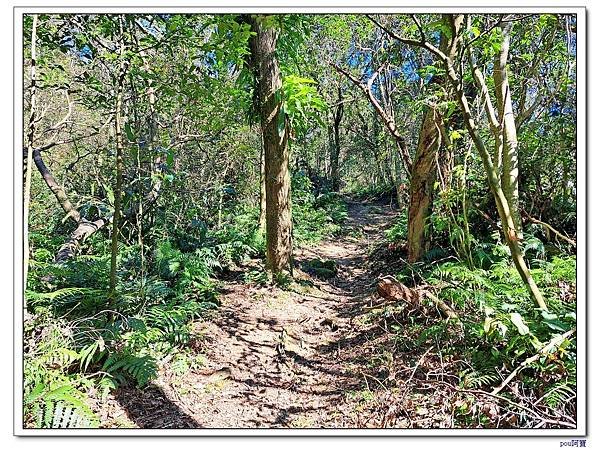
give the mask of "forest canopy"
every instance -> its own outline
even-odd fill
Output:
[[[577,425],[576,340],[576,230],[577,21],[575,14],[24,14],[23,24],[24,337],[23,426],[27,428],[153,427],[172,428],[226,427],[573,428]],[[232,400],[250,388],[247,404]],[[207,404],[221,405],[212,417]]]

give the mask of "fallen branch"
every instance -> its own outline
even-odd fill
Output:
[[[542,225],[544,227],[548,230],[552,232],[558,237],[562,239],[567,242],[574,247],[576,247],[576,241],[561,233],[550,225],[527,214],[530,221],[534,223]]]
[[[511,380],[523,369],[534,362],[538,360],[540,357],[548,355],[553,348],[559,345],[570,336],[576,332],[575,328],[561,335],[557,336],[552,339],[537,353],[531,357],[522,362],[502,383],[491,392],[491,394],[496,395],[506,387]]]
[[[70,217],[74,222],[79,223],[81,219],[79,211],[77,210],[69,200],[65,191],[59,184],[43,161],[41,153],[39,149],[33,149],[33,160],[39,172],[43,178],[46,184],[55,196],[61,207],[67,215],[66,217]]]
[[[55,257],[55,263],[62,263],[74,256],[77,252],[80,246],[87,238],[112,221],[112,217],[107,219],[101,218],[91,222],[83,218],[79,223],[76,229],[71,234],[69,238],[60,248]]]
[[[384,305],[401,301],[406,303],[412,308],[418,308],[421,304],[422,295],[424,295],[435,304],[445,317],[452,319],[458,319],[457,313],[443,301],[425,288],[411,289],[400,282],[392,276],[384,276],[379,282],[377,286],[377,293],[382,297],[388,301]]]
[[[426,290],[421,291],[427,296],[446,317],[450,319],[458,319],[458,315],[453,309],[440,299],[437,296]]]
[[[515,407],[527,412],[537,419],[542,421],[542,423],[546,423],[558,425],[569,428],[576,428],[576,424],[554,419],[548,418],[543,416],[529,407],[522,405],[500,395],[477,389],[464,389],[458,388],[444,381],[436,380],[431,380],[437,383],[443,384],[457,392],[483,395],[495,398],[495,399],[503,401]]]

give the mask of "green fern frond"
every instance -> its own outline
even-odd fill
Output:
[[[61,300],[77,297],[77,298],[84,297],[91,297],[105,294],[103,292],[95,289],[78,287],[66,287],[55,291],[42,293],[43,292],[26,291],[26,297],[29,303],[34,303],[46,300],[52,301]]]
[[[462,383],[463,383],[463,387],[467,389],[472,388],[480,388],[484,386],[488,386],[497,383],[500,379],[499,374],[492,372],[484,372],[473,371],[464,373]]]
[[[559,383],[561,384],[556,384],[549,389],[544,396],[545,398],[545,402],[549,407],[554,408],[564,404],[569,401],[576,397],[576,392],[565,383]]]
[[[103,370],[111,374],[117,374],[122,371],[136,380],[137,384],[141,387],[145,385],[157,376],[157,366],[155,361],[150,355],[137,356],[125,353],[113,353],[108,357],[103,366]]]
[[[97,417],[91,409],[84,401],[84,394],[68,383],[51,388],[43,384],[38,384],[25,398],[24,404],[26,416],[31,415],[37,428],[94,428],[99,425],[99,421]]]
[[[61,368],[65,368],[69,367],[72,363],[79,359],[79,355],[76,351],[66,348],[61,347],[53,350],[50,352],[45,353],[37,360],[43,365],[53,369]]]

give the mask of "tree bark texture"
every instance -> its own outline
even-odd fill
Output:
[[[341,86],[338,86],[338,103],[335,109],[333,125],[333,145],[330,156],[330,176],[332,184],[332,190],[335,192],[339,191],[340,186],[339,165],[339,158],[341,150],[340,133],[340,126],[342,121],[344,109],[342,101],[342,95]]]
[[[23,239],[23,274],[24,290],[27,286],[27,282],[29,261],[29,211],[32,167],[35,127],[36,89],[36,65],[37,61],[36,48],[38,15],[34,14],[33,19],[31,38],[31,59],[30,76],[31,80],[30,93],[30,109],[27,138],[27,154],[25,164],[25,179],[23,195],[23,230],[24,234]]]
[[[498,106],[498,115],[502,131],[502,169],[501,184],[507,200],[515,225],[517,235],[522,239],[522,221],[519,206],[519,197],[518,178],[519,174],[518,163],[518,140],[508,75],[507,65],[510,43],[510,32],[513,24],[505,23],[501,25],[503,39],[501,49],[497,56],[494,67],[494,79],[496,98]]]
[[[265,174],[265,159],[264,142],[261,135],[260,167],[259,179],[260,187],[260,204],[259,227],[262,233],[266,230],[266,197]]]
[[[409,262],[416,262],[422,258],[427,248],[426,231],[426,223],[431,213],[431,207],[433,199],[433,185],[438,176],[441,185],[445,186],[450,172],[449,166],[450,162],[448,151],[445,158],[439,158],[439,152],[443,142],[444,120],[435,106],[431,104],[425,112],[420,132],[418,145],[411,171],[410,196],[408,216],[408,228],[407,237]],[[442,32],[440,47],[452,60],[457,51],[458,43],[448,37]]]
[[[286,270],[291,270],[292,251],[291,183],[289,169],[289,148],[288,144],[289,132],[287,119],[284,115],[280,95],[282,84],[281,74],[275,52],[278,34],[275,29],[266,28],[263,23],[263,16],[254,16],[250,19],[252,31],[256,34],[251,38],[250,44],[254,69],[258,80],[259,108],[261,119],[265,158],[265,168],[267,267],[273,274],[278,274]]]
[[[430,214],[433,191],[433,185],[436,178],[436,160],[441,142],[441,134],[436,122],[438,113],[435,108],[429,106],[425,113],[420,133],[419,141],[411,172],[410,193],[410,199],[408,215],[408,262],[415,262],[421,259],[425,251],[425,233],[426,221]]]

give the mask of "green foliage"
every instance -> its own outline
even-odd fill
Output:
[[[215,284],[211,277],[222,266],[219,256],[218,244],[213,247],[199,249],[191,253],[183,253],[167,241],[158,244],[153,260],[155,266],[154,275],[145,283],[144,300],[140,301],[139,283],[131,282],[124,275],[118,287],[119,299],[114,305],[117,313],[107,310],[107,292],[95,287],[81,287],[85,282],[95,286],[99,281],[91,278],[90,273],[104,273],[107,263],[104,258],[81,258],[62,265],[35,262],[32,273],[40,280],[32,284],[41,291],[27,291],[28,307],[32,318],[25,328],[26,349],[25,396],[29,399],[25,404],[25,419],[27,426],[54,427],[91,427],[99,425],[97,419],[85,400],[88,390],[95,390],[102,400],[112,390],[131,379],[140,387],[150,383],[157,373],[157,358],[186,344],[193,338],[190,323],[216,307]],[[121,276],[129,272],[138,254],[125,248],[121,255]],[[51,274],[43,277],[37,273]],[[75,283],[80,286],[68,286]]]
[[[398,214],[393,224],[390,228],[385,231],[385,235],[388,240],[393,243],[398,243],[405,242],[407,238],[408,214],[406,210]]]
[[[316,243],[328,236],[336,235],[341,229],[341,224],[347,219],[347,208],[336,193],[326,193],[315,195],[315,191],[312,183],[308,177],[302,173],[295,173],[292,179],[292,210],[294,239],[299,243]]]
[[[317,83],[309,78],[305,78],[294,75],[289,75],[284,77],[282,86],[283,100],[283,111],[288,117],[292,128],[297,136],[304,136],[307,132],[312,122],[316,122],[318,125],[325,126],[320,115],[326,110],[327,105],[313,85]]]
[[[77,257],[63,264],[53,264],[54,255],[75,228],[37,172],[32,179],[29,225],[30,270],[26,295],[24,390],[26,427],[95,427],[99,421],[92,411],[118,386],[132,382],[141,387],[153,381],[164,355],[173,355],[173,372],[181,374],[200,363],[188,351],[197,337],[193,323],[216,309],[218,280],[253,258],[264,257],[265,238],[259,227],[260,158],[262,146],[253,97],[255,80],[248,44],[253,32],[239,15],[139,14],[42,14],[38,28],[38,81],[35,146],[42,147],[51,139],[64,143],[43,151],[46,164],[71,201],[87,220],[110,217],[114,203],[114,134],[110,126],[119,71],[126,58],[123,110],[127,112],[123,207],[126,212],[120,227],[117,298],[107,298],[111,227],[105,227],[85,240]],[[278,118],[280,133],[291,127],[292,209],[295,244],[314,243],[338,233],[348,214],[340,195],[329,191],[334,143],[332,109],[341,105],[339,172],[344,194],[400,204],[401,213],[385,235],[392,244],[406,240],[406,175],[396,143],[360,88],[323,61],[332,61],[362,82],[379,67],[380,71],[370,89],[406,141],[406,149],[416,148],[425,103],[437,102],[446,128],[452,171],[447,181],[434,185],[434,206],[426,228],[433,241],[421,262],[403,265],[398,277],[408,283],[437,285],[436,295],[458,311],[463,325],[409,316],[406,324],[413,337],[398,344],[412,351],[434,344],[465,359],[459,378],[464,388],[488,388],[554,336],[575,327],[576,267],[572,248],[542,226],[525,222],[522,246],[526,260],[550,307],[547,313],[534,308],[497,230],[498,221],[480,157],[474,153],[460,110],[435,81],[445,74],[424,49],[381,41],[381,30],[364,15],[325,15],[261,14],[262,26],[278,29],[277,54],[283,76],[282,88],[275,93],[283,105]],[[512,96],[519,113],[519,192],[521,209],[570,236],[576,236],[576,43],[575,18],[554,14],[516,16],[512,24],[508,67]],[[573,402],[575,391],[575,340],[563,343],[518,376],[524,387],[534,389],[548,409]],[[494,92],[492,70],[502,42],[499,15],[472,14],[462,40],[470,46],[462,61],[481,68],[490,92]],[[436,45],[453,31],[440,15],[388,15],[380,20],[411,39],[424,39]],[[493,149],[494,138],[487,126],[481,104],[474,100],[471,70],[457,70],[469,102],[485,145]],[[244,274],[245,283],[291,285],[285,274],[269,281],[267,273],[254,263]],[[31,15],[24,15],[24,82],[29,86]],[[308,266],[321,277],[334,276],[336,268],[327,261],[314,261]],[[456,407],[463,420],[472,420],[470,402]],[[126,47],[124,57],[117,50],[123,42]]]
[[[102,370],[114,376],[119,381],[125,381],[124,375],[131,376],[137,383],[138,387],[143,387],[151,380],[156,377],[157,371],[156,361],[150,355],[135,355],[124,353],[113,353],[108,356],[104,363]]]
[[[465,262],[449,261],[418,266],[406,270],[417,270],[427,284],[445,287],[438,292],[438,297],[454,308],[461,318],[463,330],[457,334],[446,334],[446,323],[430,326],[421,331],[415,345],[426,345],[433,337],[451,354],[460,354],[468,363],[468,368],[461,373],[461,385],[465,388],[481,388],[498,384],[508,371],[501,378],[502,370],[512,370],[525,359],[541,350],[544,345],[557,335],[573,329],[576,325],[573,299],[569,287],[575,284],[575,259],[571,257],[554,257],[551,261],[537,260],[537,268],[532,271],[550,306],[551,311],[547,312],[534,308],[502,244],[497,244],[485,248],[489,251],[487,268],[469,268]],[[537,376],[529,377],[524,381],[530,389],[543,389],[546,393],[544,400],[548,405],[560,398],[573,399],[571,386],[575,381],[575,347],[569,339],[536,362],[533,368]],[[530,238],[533,251],[539,256],[545,254],[538,246],[537,242]],[[555,384],[553,374],[557,372],[562,373],[561,381]],[[410,280],[406,272],[398,276]]]
[[[71,384],[53,385],[49,386],[40,382],[32,388],[24,397],[25,423],[29,423],[36,428],[95,428],[99,422],[97,417],[85,402],[85,395],[79,391]]]

